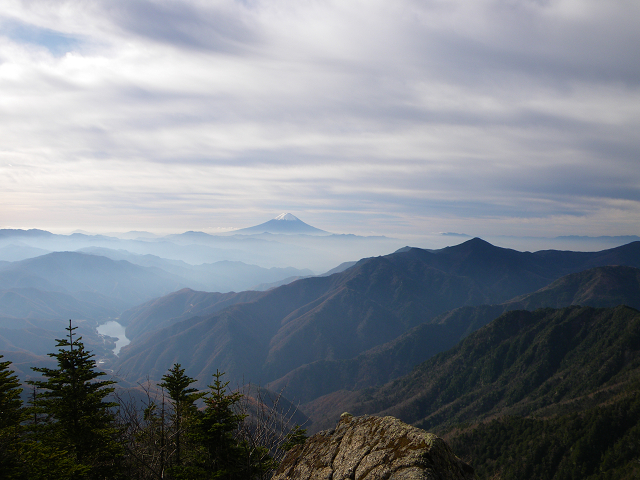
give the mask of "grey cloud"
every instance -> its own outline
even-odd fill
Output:
[[[463,83],[501,84],[509,79],[503,75],[521,74],[551,83],[579,80],[596,82],[607,81],[624,82],[631,87],[640,84],[640,65],[635,59],[637,48],[637,25],[633,17],[639,14],[638,8],[627,2],[630,8],[627,13],[622,5],[626,2],[612,2],[610,10],[612,18],[589,17],[572,19],[549,15],[549,7],[559,2],[551,2],[538,8],[527,8],[528,2],[483,2],[488,5],[482,11],[482,15],[467,24],[454,24],[452,28],[426,28],[418,23],[408,30],[413,41],[406,41],[405,45],[414,49],[416,60],[426,68],[431,68],[436,78],[447,78]],[[487,31],[477,32],[483,25]]]
[[[3,134],[3,144],[19,156],[39,155],[66,168],[77,195],[92,199],[91,205],[118,206],[117,213],[152,211],[160,217],[164,208],[188,209],[196,220],[222,202],[238,212],[249,205],[278,212],[287,204],[300,211],[338,211],[391,222],[398,218],[513,219],[549,219],[560,214],[584,218],[617,202],[640,202],[640,181],[637,101],[640,69],[637,61],[638,17],[621,18],[620,2],[613,2],[611,17],[572,19],[548,13],[557,2],[479,1],[479,18],[450,19],[457,12],[440,10],[456,2],[414,2],[414,8],[443,22],[423,23],[402,13],[405,1],[388,16],[371,23],[358,22],[357,12],[340,23],[355,30],[335,44],[303,27],[290,35],[285,27],[298,19],[265,14],[262,2],[217,4],[117,0],[100,4],[117,34],[108,38],[112,49],[95,58],[73,57],[67,70],[54,63],[41,71],[34,65],[16,85],[1,77],[3,89],[26,99],[7,114],[2,126],[21,135]],[[101,167],[99,181],[70,166],[80,158]],[[108,162],[120,162],[137,181],[123,185],[122,174]],[[31,100],[43,81],[49,88],[35,106]],[[70,186],[51,182],[51,195]],[[326,10],[328,23],[344,10]],[[292,4],[277,3],[286,17]],[[74,175],[96,182],[87,188]],[[172,63],[177,57],[182,61],[178,75]],[[219,181],[221,171],[229,172],[229,182]],[[390,29],[377,37],[379,23]]]
[[[601,160],[596,160],[594,165],[590,165],[586,162],[579,165],[567,165],[547,166],[538,170],[528,169],[518,177],[510,177],[507,182],[503,181],[501,187],[506,196],[514,195],[518,192],[537,196],[541,198],[556,199],[578,198],[589,199],[629,200],[640,203],[640,186],[637,175],[633,174]]]
[[[116,25],[136,35],[158,42],[183,48],[226,53],[237,53],[256,43],[260,37],[256,31],[231,12],[216,8],[212,5],[207,8],[180,1],[153,2],[148,0],[117,0],[103,4],[104,11]]]

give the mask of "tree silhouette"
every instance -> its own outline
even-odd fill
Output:
[[[192,421],[193,417],[197,412],[195,401],[204,396],[206,392],[198,393],[197,389],[189,386],[197,380],[186,375],[184,370],[180,364],[175,364],[162,378],[163,382],[158,385],[165,388],[169,396],[173,410],[171,417],[172,422],[171,439],[174,446],[172,464],[176,466],[182,465],[182,453],[184,434],[187,427]]]
[[[94,355],[85,349],[81,337],[77,338],[70,319],[67,338],[57,340],[58,352],[48,354],[57,360],[58,368],[32,368],[46,379],[30,381],[38,390],[34,407],[43,420],[31,428],[37,433],[36,439],[45,446],[66,452],[68,457],[78,468],[79,478],[102,478],[115,475],[118,457],[121,453],[121,447],[116,440],[117,434],[112,410],[118,404],[104,399],[113,392],[114,381],[96,379],[107,374],[95,370]]]
[[[272,460],[265,452],[249,448],[247,441],[237,437],[238,430],[246,415],[240,411],[239,403],[243,396],[240,392],[227,391],[229,382],[222,381],[224,373],[217,370],[207,395],[203,397],[205,405],[204,411],[198,413],[189,433],[193,446],[193,456],[188,463],[172,471],[177,479],[204,479],[249,480],[259,478],[274,467]]]
[[[7,361],[0,361],[0,471],[5,476],[9,478],[17,474],[20,463],[19,458],[21,447],[21,423],[25,418],[25,410],[22,405],[20,397],[22,390],[20,383],[14,371],[9,368],[11,362]]]

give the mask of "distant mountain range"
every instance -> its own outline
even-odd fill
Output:
[[[143,232],[113,235],[92,235],[78,232],[70,235],[58,235],[42,230],[20,230],[0,229],[0,261],[18,261],[54,252],[83,250],[109,252],[109,257],[126,256],[125,260],[136,263],[162,259],[164,263],[179,262],[172,267],[178,268],[180,263],[195,266],[225,262],[240,262],[265,268],[293,268],[299,270],[310,270],[314,273],[322,273],[344,262],[356,260],[363,257],[385,254],[402,246],[404,242],[394,238],[331,234],[311,226],[290,214],[285,214],[255,227],[213,235],[203,232],[193,231],[163,236],[157,236]],[[272,283],[280,280],[262,280],[253,284]],[[191,285],[197,289],[210,289],[205,285]],[[216,291],[225,290],[222,281],[219,288],[210,288]],[[294,273],[287,276],[299,276]]]
[[[97,303],[102,300],[119,301],[121,305],[134,305],[156,296],[161,292],[169,293],[187,285],[184,279],[154,267],[141,267],[126,261],[114,261],[102,256],[91,255],[75,252],[56,252],[13,263],[0,268],[0,289],[31,288],[52,292],[73,293],[84,299],[89,298]]]
[[[397,240],[337,235],[314,236],[307,233],[315,230],[304,227],[305,235],[289,231],[286,235],[269,233],[213,236],[199,231],[159,237],[141,232],[132,232],[123,238],[79,232],[69,235],[58,235],[42,230],[0,230],[0,328],[8,328],[7,332],[0,332],[0,349],[16,351],[30,348],[34,328],[38,328],[37,338],[50,339],[52,349],[64,322],[71,318],[79,324],[95,325],[118,318],[127,309],[184,288],[202,292],[217,292],[224,297],[228,293],[271,289],[314,274],[313,269],[288,266],[296,263],[329,269],[358,255],[386,252],[398,246]],[[90,329],[84,332],[85,341],[96,347],[98,357],[110,356],[111,340]],[[307,225],[290,215],[283,215],[279,222],[294,226]],[[41,351],[39,344],[33,343],[32,351]],[[266,266],[246,263],[247,258]],[[215,310],[208,308],[202,314],[210,314]],[[247,297],[233,294],[238,299]]]
[[[73,319],[78,326],[87,325],[82,334],[86,344],[95,347],[98,356],[110,356],[111,343],[94,331],[97,325],[120,317],[124,310],[187,287],[203,288],[219,286],[228,291],[235,287],[243,292],[258,284],[283,280],[294,275],[301,276],[313,274],[310,270],[300,270],[292,268],[264,268],[239,262],[220,262],[195,266],[150,255],[135,255],[128,252],[96,247],[91,247],[82,252],[56,252],[15,262],[7,262],[0,265],[0,350],[15,351],[20,350],[43,354],[51,351],[69,319]],[[208,294],[246,299],[256,292],[243,294]],[[44,344],[49,344],[43,352]],[[216,310],[209,308],[208,313]]]
[[[264,290],[270,288],[268,284],[281,282],[292,277],[312,276],[313,272],[308,269],[298,269],[291,267],[277,267],[265,268],[236,261],[222,261],[197,265],[192,265],[179,260],[170,260],[152,255],[142,255],[132,254],[128,252],[96,247],[89,247],[79,251],[102,256],[116,260],[125,260],[134,264],[146,267],[156,267],[181,278],[184,284],[194,289],[212,292],[224,292],[250,290]]]
[[[345,271],[326,277],[308,278],[271,290],[253,301],[234,305],[213,314],[179,321],[168,327],[152,332],[123,349],[116,367],[134,378],[160,375],[175,362],[179,362],[201,381],[205,381],[216,368],[224,369],[233,381],[248,380],[261,383],[274,382],[301,366],[320,361],[347,361],[368,350],[394,340],[412,328],[425,323],[432,323],[437,316],[459,307],[502,303],[524,294],[536,291],[563,276],[600,265],[627,265],[640,268],[640,242],[600,252],[519,252],[493,246],[479,239],[472,239],[458,246],[432,251],[410,248],[387,256],[364,259]],[[489,308],[489,313],[437,322],[441,327],[423,327],[431,330],[451,328],[448,341],[441,341],[444,348],[451,346],[462,336],[485,324],[507,307]]]

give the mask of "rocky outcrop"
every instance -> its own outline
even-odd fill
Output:
[[[381,417],[369,416],[355,417],[344,413],[335,429],[321,432],[309,438],[304,445],[298,445],[288,452],[272,480],[475,480],[474,469],[456,457],[445,442],[437,436],[406,424],[393,417]]]

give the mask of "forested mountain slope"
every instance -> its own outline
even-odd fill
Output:
[[[316,428],[322,427],[320,418],[330,419],[346,410],[356,415],[366,413],[395,416],[422,428],[441,433],[449,431],[448,436],[456,450],[475,455],[480,462],[473,465],[488,475],[501,471],[504,479],[563,478],[632,478],[634,458],[640,458],[637,450],[628,450],[640,437],[640,397],[640,312],[629,307],[599,308],[573,306],[562,309],[540,309],[533,312],[519,310],[508,312],[468,337],[449,351],[439,354],[415,368],[411,373],[382,387],[353,393],[337,392],[318,401],[311,416],[317,420]],[[610,469],[609,477],[598,476]],[[495,418],[495,423],[478,424]],[[451,430],[456,425],[463,428]]]
[[[611,307],[623,304],[640,310],[640,269],[621,265],[598,267],[568,275],[533,293],[519,297],[505,303],[507,309],[522,309],[533,310],[537,308],[548,307],[558,308],[573,305],[586,305],[596,307]]]
[[[200,292],[189,289],[183,289],[168,295],[149,301],[125,311],[120,317],[119,323],[127,327],[126,334],[129,339],[133,339],[143,334],[157,329],[164,328],[176,322],[198,316],[207,316],[219,311],[231,305],[252,301],[263,296],[265,292],[251,291],[222,293],[214,292]]]
[[[461,307],[442,314],[427,323],[414,327],[401,336],[389,342],[362,353],[355,358],[343,360],[322,360],[301,366],[268,385],[275,390],[285,388],[290,397],[304,403],[337,390],[354,390],[382,384],[407,373],[416,365],[436,354],[449,349],[470,333],[485,325],[506,311],[516,309],[532,310],[543,307],[566,307],[575,304],[598,307],[612,307],[622,304],[640,308],[640,269],[621,266],[595,267],[575,274],[567,275],[538,291],[501,304]]]
[[[585,266],[604,261],[640,266],[640,242],[601,252],[582,253],[570,252],[518,252],[493,246],[479,239],[474,239],[460,245],[433,252],[419,249],[407,249],[387,256],[364,259],[348,270],[328,277],[304,279],[269,291],[253,302],[235,305],[207,317],[185,320],[135,341],[122,352],[117,367],[135,378],[160,374],[175,362],[180,362],[200,380],[207,379],[216,367],[224,369],[235,382],[242,378],[265,383],[281,377],[298,367],[319,360],[338,360],[352,358],[367,350],[395,339],[411,328],[431,320],[438,315],[457,307],[498,303],[542,287],[564,274],[582,270]]]
[[[488,325],[470,335],[454,348],[438,355],[416,367],[413,372],[359,398],[360,405],[352,407],[353,413],[388,413],[425,428],[443,427],[497,413],[522,414],[543,409],[564,401],[575,400],[606,386],[612,387],[640,372],[640,311],[624,306],[608,309],[575,306],[562,309],[540,309],[533,312],[519,310],[507,312]]]

